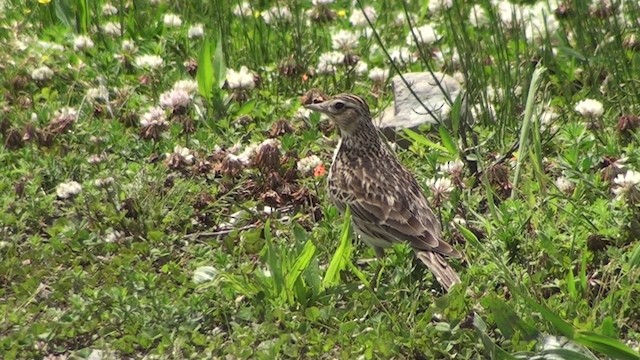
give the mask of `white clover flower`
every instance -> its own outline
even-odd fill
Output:
[[[190,165],[194,163],[195,158],[190,149],[183,147],[177,144],[174,148],[173,153],[166,154],[167,158],[170,159],[170,162],[174,162],[174,164],[183,164]]]
[[[119,231],[111,229],[109,229],[104,238],[104,242],[109,243],[113,243],[118,241],[123,238],[123,234]],[[102,357],[99,358],[102,359]]]
[[[62,45],[52,42],[39,40],[35,45],[41,49],[42,51],[49,52],[62,52],[66,49]]]
[[[556,179],[556,185],[560,191],[566,194],[570,194],[574,191],[572,190],[575,189],[576,185],[567,178],[565,176],[561,176]]]
[[[136,57],[134,61],[135,65],[141,68],[156,69],[163,66],[164,62],[162,57],[155,55],[141,55]]]
[[[419,27],[412,29],[406,37],[406,41],[407,45],[414,45],[417,41],[417,45],[431,45],[437,41],[438,41],[440,37],[433,26],[429,24],[426,24]]]
[[[402,26],[409,23],[406,15],[404,11],[399,11],[396,15],[393,21],[393,25],[396,26]],[[415,24],[417,17],[414,13],[409,13],[409,19],[411,24]]]
[[[71,107],[64,107],[55,111],[54,116],[53,122],[73,122],[77,120],[78,116],[78,112],[75,108]]]
[[[121,49],[124,53],[131,54],[137,52],[137,47],[134,41],[129,39],[124,39],[126,40],[123,40],[121,45]]]
[[[522,19],[525,30],[525,36],[528,41],[537,41],[544,40],[547,36],[547,34],[551,34],[555,32],[559,29],[560,25],[555,16],[547,9],[546,5],[539,3],[540,4],[526,8],[522,15]]]
[[[256,144],[249,144],[241,153],[237,155],[237,156],[230,153],[227,155],[232,159],[238,161],[245,166],[250,164],[253,158],[257,152],[258,145]]]
[[[56,188],[56,194],[58,198],[62,199],[66,199],[71,198],[79,194],[82,190],[82,186],[78,182],[74,181],[70,181],[68,182],[60,183]]]
[[[267,146],[271,146],[275,147],[279,149],[281,148],[281,144],[279,140],[277,139],[270,138],[263,141],[256,146],[255,151],[257,153],[261,151],[263,147]]]
[[[574,108],[576,112],[580,113],[583,117],[588,118],[597,118],[601,117],[604,113],[604,108],[602,103],[596,100],[592,99],[586,99],[577,103]]]
[[[245,166],[249,165],[256,155],[257,153],[261,151],[263,147],[268,145],[273,146],[280,149],[281,145],[279,140],[275,139],[267,139],[262,142],[257,144],[253,143],[246,146],[240,154],[234,155],[240,148],[240,144],[237,144],[229,150],[228,157],[232,160],[240,162],[241,164]]]
[[[461,174],[464,167],[464,163],[459,159],[455,159],[457,160],[447,162],[447,163],[440,165],[440,171],[447,174],[452,175],[459,175]]]
[[[515,5],[506,0],[501,0],[495,5],[498,16],[505,27],[509,29],[513,28],[517,24],[521,23],[522,17],[522,9],[519,5]]]
[[[496,117],[496,112],[494,106],[491,104],[487,104],[483,107],[481,104],[475,104],[471,109],[471,113],[474,119],[479,120],[485,113],[491,120],[495,121]]]
[[[451,180],[445,177],[436,179],[434,178],[427,180],[427,185],[430,189],[433,196],[436,197],[445,197],[455,189]]]
[[[283,5],[277,5],[261,13],[261,15],[266,24],[269,24],[277,22],[286,22],[292,20],[292,14],[289,8]]]
[[[556,179],[555,184],[558,189],[563,193],[567,194],[571,194],[575,188],[575,184],[568,179],[568,178],[564,176],[561,176]]]
[[[188,30],[188,38],[199,38],[204,36],[204,28],[203,24],[198,23],[191,26]]]
[[[94,180],[94,186],[96,186],[98,188],[105,188],[111,185],[115,182],[115,179],[112,177],[106,177],[104,178],[98,178]]]
[[[470,24],[474,27],[484,27],[490,23],[490,19],[488,14],[484,7],[479,4],[477,4],[472,7],[470,11],[469,20]]]
[[[312,4],[314,7],[330,5],[330,4],[334,3],[335,0],[312,0]]]
[[[91,38],[85,35],[79,35],[74,38],[74,50],[77,51],[82,51],[93,48],[94,47],[94,43]]]
[[[107,101],[108,99],[108,90],[104,85],[100,85],[97,87],[88,89],[87,92],[86,96],[88,101],[92,103],[100,101]]]
[[[369,79],[376,83],[381,84],[386,82],[389,76],[389,70],[376,67],[369,71]]]
[[[428,6],[429,12],[433,14],[437,14],[441,12],[449,9],[453,7],[453,0],[429,0],[429,4]]]
[[[409,64],[415,62],[417,58],[415,54],[407,47],[395,47],[390,49],[389,55],[394,63],[403,64]]]
[[[234,7],[232,11],[235,16],[238,17],[248,17],[252,15],[253,13],[251,6],[248,2],[245,1],[240,4],[238,4]]]
[[[307,176],[313,173],[314,169],[318,166],[322,164],[322,160],[318,156],[314,155],[311,155],[306,157],[299,160],[296,165],[298,170],[302,175]]]
[[[249,70],[246,66],[242,66],[238,72],[232,69],[227,69],[226,79],[229,89],[236,90],[252,90],[255,86],[255,81],[254,76]]]
[[[355,27],[369,27],[369,22],[367,21],[367,17],[371,23],[375,23],[377,18],[377,14],[374,8],[370,6],[366,6],[361,10],[358,8],[354,8],[352,15],[350,17],[349,22]]]
[[[165,112],[162,108],[158,107],[152,107],[140,117],[140,122],[141,126],[145,127],[153,125],[166,125],[166,116]]]
[[[45,65],[44,65],[34,69],[31,73],[31,78],[36,81],[46,81],[51,79],[54,75],[54,73],[52,69]]]
[[[344,64],[345,56],[343,53],[335,51],[331,52],[327,52],[320,55],[317,68],[317,72],[321,74],[331,74],[335,73],[336,69],[336,65]]]
[[[347,30],[341,30],[333,34],[332,39],[332,46],[334,50],[339,50],[343,52],[350,52],[355,49],[358,45],[358,36],[351,31]]]
[[[175,83],[174,82],[173,89],[176,90],[181,90],[187,92],[188,94],[192,94],[197,93],[198,89],[198,84],[196,80],[186,79],[184,80],[180,80]]]
[[[551,124],[560,116],[554,109],[550,108],[548,108],[543,111],[539,118],[540,124],[543,129],[547,127]]]
[[[191,100],[189,93],[183,90],[172,89],[161,94],[159,100],[160,106],[164,109],[169,109],[186,108],[190,104]]]
[[[118,12],[118,8],[109,3],[105,3],[102,7],[102,14],[105,16],[113,16],[117,14]]]
[[[102,32],[106,35],[113,37],[116,37],[122,35],[122,30],[120,24],[121,23],[113,22],[106,22],[102,27]]]
[[[94,154],[90,155],[87,159],[87,162],[92,165],[95,165],[101,163],[106,160],[106,154],[102,153],[103,154]]]
[[[214,280],[218,274],[218,270],[211,266],[202,266],[197,268],[194,272],[192,281],[197,285]]]
[[[163,18],[163,22],[166,27],[180,27],[182,24],[182,20],[179,15],[171,13],[167,13],[169,14],[165,14]]]
[[[366,62],[360,61],[355,65],[354,70],[354,72],[358,75],[360,76],[365,75],[368,71],[368,65]]]
[[[625,174],[618,174],[614,180],[615,187],[612,190],[615,195],[619,198],[623,197],[624,195],[633,190],[638,190],[638,186],[640,183],[640,172],[635,171],[631,170],[627,170]]]

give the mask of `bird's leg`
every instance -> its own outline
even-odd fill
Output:
[[[374,276],[373,283],[374,284],[376,289],[379,287],[379,282],[381,278],[382,273],[384,269],[385,261],[385,253],[383,248],[375,246],[374,248],[378,262],[378,266],[376,272]]]

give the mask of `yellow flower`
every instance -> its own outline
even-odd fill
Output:
[[[342,18],[346,17],[346,10],[342,9],[337,12],[337,15]]]
[[[261,15],[260,11],[254,11],[254,14],[253,14],[255,18],[257,18],[261,16]]]
[[[49,4],[52,1],[50,0],[38,0],[38,3],[45,5]]]

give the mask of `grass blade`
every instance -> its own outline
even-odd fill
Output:
[[[640,360],[640,354],[617,340],[592,332],[581,332],[576,335],[574,341],[614,359],[627,360]]]
[[[198,60],[198,68],[196,78],[197,76],[199,94],[204,98],[208,100],[210,99],[212,95],[214,78],[213,71],[214,73],[212,62],[212,50],[211,52],[212,45],[210,41],[206,40],[203,43]]]
[[[316,251],[316,247],[310,239],[305,244],[302,251],[294,263],[291,267],[286,276],[286,289],[289,299],[290,303],[293,303],[293,297],[294,287],[296,283],[299,279],[301,275],[307,268],[313,259]]]
[[[541,76],[546,70],[546,68],[542,66],[538,66],[532,76],[525,108],[525,115],[520,133],[518,154],[516,166],[513,183],[513,188],[517,189],[519,181],[522,163],[524,159],[527,149],[527,142],[529,135],[529,131],[532,121],[535,95],[539,86]],[[516,197],[516,192],[512,191],[512,198]]]
[[[281,262],[276,253],[275,247],[273,246],[270,229],[270,222],[266,221],[264,228],[264,235],[267,248],[266,260],[271,272],[271,279],[273,279],[274,290],[276,295],[282,294],[284,287],[284,280]]]
[[[448,153],[452,156],[457,156],[458,152],[456,145],[452,138],[444,126],[440,126],[438,130],[441,138],[441,140]]]
[[[344,219],[343,227],[341,233],[339,246],[334,254],[328,267],[322,282],[322,287],[327,288],[338,284],[340,272],[345,269],[350,261],[351,253],[353,246],[351,240],[351,213],[348,207]]]
[[[447,148],[441,145],[431,141],[425,137],[425,136],[410,129],[403,129],[405,133],[410,139],[419,144],[444,152],[448,152]]]

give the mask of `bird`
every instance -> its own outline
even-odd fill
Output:
[[[384,257],[384,249],[396,243],[406,243],[412,247],[418,259],[434,274],[436,279],[447,292],[455,284],[460,282],[460,278],[456,271],[447,263],[446,257],[458,258],[462,255],[443,239],[440,224],[430,207],[418,183],[412,173],[404,167],[395,154],[381,137],[372,119],[368,104],[362,97],[354,94],[342,93],[321,101],[304,105],[307,109],[326,114],[339,130],[340,138],[334,152],[332,163],[328,175],[328,194],[331,201],[343,215],[349,207],[353,227],[357,235],[363,242],[372,247],[380,260]]]

